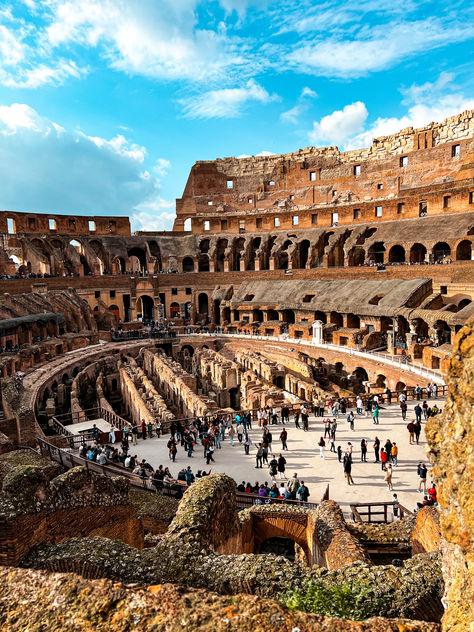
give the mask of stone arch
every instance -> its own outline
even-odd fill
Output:
[[[288,309],[284,309],[286,310],[282,310],[283,320],[283,321],[288,323],[290,324],[294,324],[295,322],[295,314],[294,310]]]
[[[147,270],[146,255],[144,248],[139,247],[135,246],[128,250],[128,254],[129,258],[136,257],[139,263],[139,269],[142,273]]]
[[[255,550],[258,551],[261,544],[267,540],[278,537],[292,540],[302,548],[305,557],[305,561],[309,564],[313,564],[313,558],[311,548],[308,543],[307,520],[306,516],[302,519],[296,519],[295,516],[290,514],[286,515],[280,511],[277,517],[270,516],[260,517],[253,513],[253,533]]]
[[[188,217],[184,219],[183,226],[183,231],[189,232],[192,231],[192,218]]]
[[[338,328],[342,328],[343,326],[343,316],[337,312],[333,311],[330,314],[330,323],[335,324]]]
[[[115,268],[115,274],[124,274],[126,271],[126,264],[125,259],[124,257],[116,256],[113,261],[113,264]]]
[[[182,269],[183,273],[195,272],[194,271],[194,261],[192,257],[188,256],[187,256],[183,258],[182,263]]]
[[[267,312],[267,320],[271,321],[275,320],[279,320],[278,312],[276,310],[272,309],[268,309]]]
[[[410,263],[423,263],[426,259],[426,255],[427,251],[426,247],[422,244],[417,242],[417,243],[413,244],[410,249],[410,253],[409,257],[410,259]]]
[[[323,311],[317,310],[314,313],[314,320],[318,320],[322,321],[325,325],[327,322],[327,315]]]
[[[406,255],[405,250],[401,245],[395,243],[390,249],[388,255],[388,261],[391,263],[404,263]]]
[[[384,259],[385,250],[386,250],[384,242],[380,241],[376,242],[370,246],[368,252],[368,256],[369,260],[378,263],[383,263]]]
[[[356,245],[350,251],[348,257],[348,266],[360,266],[364,265],[365,261],[365,252],[363,247]]]
[[[145,294],[140,296],[142,313],[141,311],[143,321],[150,321],[154,319],[154,302],[152,297]]]
[[[395,390],[397,392],[402,392],[405,390],[406,386],[405,382],[399,381],[396,383]]]
[[[200,256],[199,254],[198,265],[198,271],[201,272],[208,272],[210,271],[210,267],[209,256],[206,254],[201,254]]]
[[[433,260],[436,262],[440,262],[447,258],[449,258],[451,254],[451,249],[447,242],[437,242],[433,248],[432,252],[433,256]]]
[[[385,389],[386,387],[386,377],[382,374],[378,374],[376,380],[376,387],[379,388]]]
[[[240,271],[240,262],[242,258],[242,254],[245,246],[245,238],[239,238],[234,241],[232,252],[233,256],[232,269],[234,271]]]
[[[360,328],[360,317],[350,312],[347,316],[347,327],[350,328]]]
[[[310,250],[311,245],[309,240],[302,240],[299,245],[299,267],[304,268],[307,266]]]
[[[209,312],[209,299],[207,294],[205,293],[200,293],[198,296],[198,313],[207,315]]]
[[[224,263],[226,256],[225,252],[228,246],[228,239],[219,239],[216,245],[215,254],[215,272],[224,272]]]
[[[255,260],[257,256],[257,252],[261,246],[262,238],[260,237],[254,237],[251,241],[248,255],[248,259],[246,267],[247,270],[255,270]]]
[[[463,240],[456,246],[456,260],[471,260],[472,256],[472,242],[469,240]]]
[[[180,314],[180,310],[179,303],[175,302],[174,302],[170,304],[170,319],[179,318]]]
[[[120,311],[118,306],[114,304],[113,304],[108,307],[108,311],[112,313],[114,315],[115,319],[115,323],[118,324],[120,317]]]

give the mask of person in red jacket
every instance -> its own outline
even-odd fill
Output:
[[[429,496],[433,501],[435,504],[437,501],[437,492],[435,483],[432,480],[430,488],[428,490],[428,494]]]
[[[384,446],[381,450],[380,454],[381,466],[382,471],[386,470],[385,469],[385,466],[388,461],[388,455],[386,450]]]

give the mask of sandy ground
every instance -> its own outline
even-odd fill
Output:
[[[393,491],[397,493],[399,502],[408,509],[413,510],[416,506],[416,502],[424,498],[418,490],[417,464],[421,459],[427,463],[425,448],[426,444],[423,428],[419,445],[410,445],[406,425],[414,416],[413,409],[416,402],[409,402],[407,421],[402,420],[398,404],[391,404],[380,410],[380,424],[375,426],[370,417],[356,415],[353,432],[343,416],[339,414],[335,446],[341,445],[344,454],[349,441],[353,446],[353,462],[352,475],[355,485],[347,485],[344,476],[342,463],[338,461],[337,454],[329,452],[329,440],[325,452],[325,460],[321,459],[317,443],[324,432],[323,418],[310,416],[308,432],[296,428],[292,418],[286,427],[288,432],[288,451],[283,452],[287,462],[286,476],[291,476],[295,471],[310,489],[310,501],[319,502],[328,484],[331,498],[340,504],[345,513],[349,514],[349,504],[355,502],[375,502],[392,500],[392,492],[387,490],[380,464],[375,462],[373,442],[376,435],[383,445],[388,438],[399,446],[398,466],[393,468]],[[227,436],[220,449],[216,449],[214,456],[215,462],[210,464],[213,472],[226,473],[234,478],[238,483],[244,480],[252,483],[266,481],[271,482],[267,466],[256,470],[256,444],[261,438],[262,430],[255,426],[249,433],[253,442],[249,456],[245,455],[243,446],[235,439],[233,448]],[[200,469],[208,469],[203,454],[203,448],[198,444],[192,458],[188,458],[186,451],[179,446],[175,464],[170,462],[166,445],[169,435],[163,437],[144,440],[139,439],[137,446],[131,446],[130,452],[148,460],[153,467],[169,466],[172,474],[175,478],[181,468],[191,465],[194,474]],[[277,457],[281,450],[279,438],[282,426],[270,426],[273,437],[273,452]],[[369,446],[366,463],[360,462],[360,443],[362,438],[366,439]],[[441,399],[437,401],[439,408],[445,404]]]

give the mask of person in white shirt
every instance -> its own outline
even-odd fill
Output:
[[[131,458],[131,456],[127,456],[124,462],[124,466],[127,468],[131,467],[130,466]]]
[[[97,461],[100,465],[104,465],[107,463],[107,459],[105,454],[105,450],[102,450],[98,457]]]

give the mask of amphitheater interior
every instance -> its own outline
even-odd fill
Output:
[[[131,232],[129,218],[0,212],[0,585],[0,623],[4,630],[210,630],[412,630],[473,631],[474,330],[474,111],[466,111],[443,121],[374,139],[369,148],[344,152],[335,147],[301,149],[289,154],[195,162],[179,200],[172,232]],[[129,428],[161,424],[161,446],[179,429],[247,415],[260,427],[260,409],[295,412],[342,400],[348,411],[377,396],[383,406],[397,408],[400,399],[431,402],[435,395],[442,411],[422,423],[427,455],[437,490],[437,502],[393,519],[393,502],[366,502],[381,520],[339,502],[338,479],[311,502],[266,502],[236,489],[236,479],[225,470],[186,484],[149,485],[112,457],[101,463],[79,456],[81,443],[121,444]],[[329,591],[342,584],[374,605],[363,621],[307,613],[281,605],[282,595],[292,590],[306,591],[315,582]],[[311,417],[314,459],[324,422]],[[351,491],[355,508],[359,492],[357,486]]]

